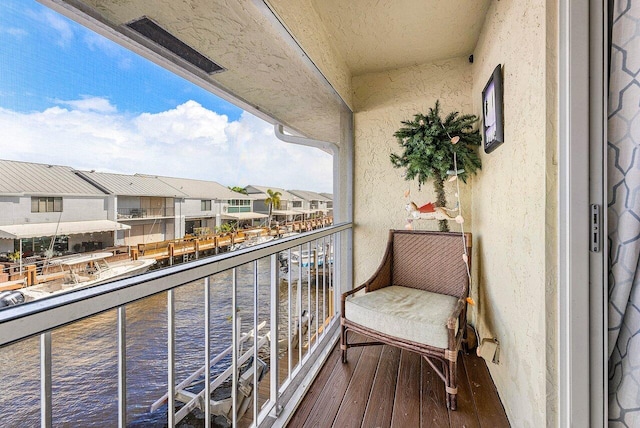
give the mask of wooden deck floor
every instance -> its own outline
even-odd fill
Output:
[[[427,427],[467,428],[482,427],[498,428],[509,427],[509,423],[484,360],[474,355],[465,355],[458,360],[458,410],[448,411],[445,404],[444,385],[428,364],[419,355],[388,346],[376,346],[353,348],[349,350],[347,365],[341,363],[339,350],[337,345],[287,426],[292,427],[398,427],[402,428]]]

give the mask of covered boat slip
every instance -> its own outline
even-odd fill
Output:
[[[80,234],[101,232],[127,230],[132,228],[128,225],[109,220],[93,220],[89,221],[66,222],[52,223],[31,223],[0,226],[0,239],[19,239],[32,238],[44,236],[54,236]]]
[[[23,244],[23,239],[31,239],[45,237],[51,237],[51,239],[62,236],[68,236],[101,233],[108,233],[120,231],[131,230],[130,226],[109,220],[92,220],[88,221],[63,222],[39,223],[31,223],[8,225],[4,225],[0,226],[0,242],[3,240],[9,244],[3,246],[3,248],[12,250],[14,244],[10,241],[19,240],[19,252],[24,255],[23,251],[27,250]],[[24,277],[26,273],[23,269],[28,265],[40,264],[31,260],[24,261],[22,257],[15,263],[16,272],[5,272],[6,277],[5,281],[0,276],[0,282],[18,282],[14,286],[17,286],[24,283]],[[110,246],[114,244],[115,238],[110,236],[106,246]],[[76,246],[81,248],[84,245],[77,241]],[[10,287],[10,284],[4,283],[3,286]],[[102,245],[102,241],[98,244]]]

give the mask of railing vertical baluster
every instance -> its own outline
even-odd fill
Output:
[[[288,309],[288,329],[287,342],[288,350],[287,348],[288,362],[288,375],[290,378],[292,371],[292,351],[291,347],[292,343],[292,276],[291,272],[292,268],[291,257],[291,249],[288,249],[288,270],[287,274],[288,286],[288,295],[287,299]]]
[[[270,257],[270,305],[271,309],[270,332],[271,337],[270,356],[270,398],[274,404],[275,416],[279,415],[281,410],[279,402],[279,355],[278,342],[279,336],[278,332],[279,328],[279,285],[277,256],[273,253]]]
[[[257,427],[258,425],[258,382],[258,324],[259,292],[259,269],[258,260],[254,260],[254,281],[253,306],[254,310],[253,325],[254,334],[253,343],[254,350],[253,357],[254,362],[253,367],[254,372],[253,377],[253,422],[252,426]]]
[[[232,426],[237,427],[237,404],[238,370],[238,328],[239,330],[237,314],[237,268],[233,268],[232,273],[232,350]]]
[[[297,290],[296,301],[297,311],[298,345],[298,355],[299,353],[298,365],[300,365],[302,361],[302,296],[302,281],[303,261],[303,257],[302,244],[298,247],[300,256],[299,259],[298,285]]]
[[[124,305],[117,308],[118,349],[118,426],[121,428],[125,428],[127,424],[127,392],[126,361],[126,310]]]
[[[333,308],[331,316],[335,316],[340,310],[340,296],[341,292],[340,287],[341,282],[340,273],[342,269],[342,246],[341,239],[342,235],[335,234],[333,236],[334,252],[339,256],[337,257],[334,256],[334,263],[332,269],[333,276],[332,274],[333,298]]]
[[[313,252],[311,250],[311,242],[307,242],[307,247],[309,251],[309,266],[307,270],[307,308],[308,312],[307,327],[307,342],[310,348],[306,351],[308,356],[311,345],[311,329],[312,325],[310,317],[312,316],[311,305],[311,271],[312,261],[311,257],[313,253],[313,268],[317,271],[317,241],[315,244]]]
[[[330,265],[327,269],[327,262],[332,264],[331,257],[331,250],[330,243],[328,246],[324,237],[323,238],[323,246],[325,254],[323,265],[323,272],[322,295],[322,317],[323,335],[325,332],[326,310],[326,303],[327,305],[326,296],[326,291],[328,282],[327,279],[327,273],[329,273]]]
[[[315,306],[316,310],[315,317],[315,340],[317,344],[319,336],[318,326],[319,310],[319,296],[318,292],[319,288],[319,274],[320,270],[319,266],[316,266],[315,289]],[[316,247],[318,252],[321,251],[317,248],[322,248],[322,265],[324,266],[325,262],[324,257],[324,245],[318,247],[318,242],[316,239]],[[320,257],[318,257],[318,261],[320,261]]]
[[[175,305],[174,290],[168,290],[167,295],[167,367],[168,371],[167,376],[167,380],[168,384],[167,389],[168,394],[167,398],[168,414],[168,427],[175,427],[175,341]]]
[[[210,365],[211,357],[211,321],[210,317],[211,313],[210,288],[210,277],[204,277],[204,297],[205,301],[204,314],[204,329],[205,339],[204,344],[205,348],[204,350],[205,358],[204,356],[206,370],[205,371],[205,383],[204,387],[205,391],[204,400],[205,428],[210,428],[211,424],[211,409],[209,404],[211,395],[211,369]]]
[[[41,371],[40,375],[41,379],[41,428],[48,428],[52,427],[52,377],[51,332],[46,332],[40,335],[40,343]]]

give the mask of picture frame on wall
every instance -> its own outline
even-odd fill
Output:
[[[502,68],[501,64],[497,64],[482,93],[483,119],[483,129],[484,149],[486,153],[490,153],[504,142],[503,104],[503,91]]]

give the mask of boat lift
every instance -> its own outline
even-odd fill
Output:
[[[253,344],[255,332],[252,328],[249,332],[241,334],[238,340],[239,354],[237,365],[241,367],[248,363],[243,372],[239,375],[237,393],[238,418],[242,417],[252,403],[253,391],[267,371],[267,363],[258,358],[257,361],[253,361],[254,351],[253,345],[245,351],[243,346],[247,342]],[[175,423],[179,422],[195,409],[197,408],[204,412],[205,398],[205,389],[197,393],[191,392],[186,389],[202,380],[207,366],[203,365],[176,386],[175,401],[185,404],[175,414]],[[210,410],[211,414],[225,417],[229,423],[233,418],[233,408],[232,397],[219,400],[209,399]],[[210,390],[213,391],[230,379],[233,374],[233,370],[230,366],[211,381]],[[257,326],[257,349],[270,345],[272,339],[271,332],[267,331],[264,335],[260,335],[260,331],[266,326],[266,320]],[[295,349],[298,344],[299,331],[297,327],[290,341],[283,339],[279,341],[280,349]],[[211,359],[208,366],[209,370],[232,353],[233,347],[229,346]],[[304,335],[312,322],[312,317],[305,309],[301,318],[302,335]],[[150,412],[154,412],[167,403],[168,394],[166,393],[150,406]],[[258,378],[254,380],[254,364]]]

